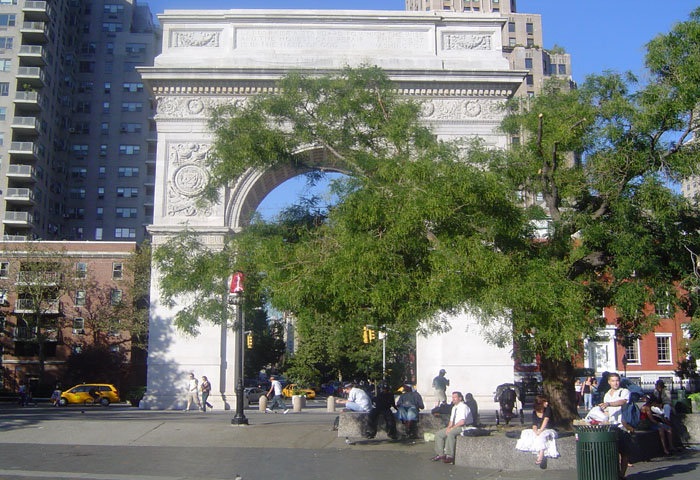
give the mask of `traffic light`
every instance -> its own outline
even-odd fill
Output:
[[[372,329],[368,329],[369,339],[370,342],[374,341],[376,338],[376,331]]]
[[[246,342],[248,350],[253,348],[253,337],[252,333],[249,333],[246,337]]]
[[[363,329],[363,343],[370,343],[370,338],[369,333],[370,331],[367,326],[364,326]]]

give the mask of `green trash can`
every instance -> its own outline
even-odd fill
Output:
[[[576,434],[576,452],[577,480],[618,480],[618,472],[617,425],[575,425],[574,430]]]

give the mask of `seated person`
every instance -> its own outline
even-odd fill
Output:
[[[521,436],[516,445],[516,449],[522,451],[531,452],[537,455],[536,464],[541,464],[545,457],[555,458],[560,457],[556,447],[556,431],[551,428],[552,418],[552,411],[549,405],[548,398],[543,395],[537,395],[533,408],[532,423],[531,429],[522,430]]]
[[[675,450],[673,442],[673,435],[671,427],[663,416],[663,405],[651,395],[641,408],[640,421],[638,428],[658,431],[660,436],[661,443],[665,454],[669,455],[671,450]]]
[[[410,384],[405,384],[403,387],[403,392],[396,403],[399,418],[405,427],[407,436],[414,439],[416,436],[416,427],[418,420],[419,411],[425,408],[421,395],[416,390],[415,392]]]
[[[394,396],[387,384],[383,383],[380,387],[380,391],[374,401],[375,406],[370,412],[368,426],[365,434],[367,438],[371,439],[375,437],[377,432],[377,425],[379,416],[383,416],[387,433],[391,439],[397,439],[397,435],[395,418],[390,408],[397,409],[395,402]]]
[[[659,404],[663,411],[663,416],[666,420],[670,420],[672,407],[671,406],[671,395],[669,391],[665,388],[665,384],[663,380],[660,379],[656,382],[654,391],[651,394],[651,398],[653,398],[657,404]]]
[[[365,391],[350,383],[345,383],[342,390],[348,395],[347,399],[337,399],[336,402],[341,404],[345,404],[345,407],[343,411],[368,412],[372,409],[372,403],[370,397]]]
[[[467,405],[461,392],[456,391],[452,393],[452,401],[453,407],[450,415],[450,419],[446,428],[440,430],[435,433],[435,456],[430,459],[433,461],[442,461],[451,465],[454,461],[456,446],[456,437],[460,435],[466,425],[471,425],[473,421],[472,413]]]
[[[473,425],[477,427],[480,423],[478,409],[478,405],[476,401],[471,393],[467,393],[464,397],[464,401],[472,412],[473,420]]]

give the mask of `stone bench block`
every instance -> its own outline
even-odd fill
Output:
[[[532,453],[519,451],[514,448],[518,439],[506,437],[504,433],[499,431],[494,431],[490,436],[478,437],[457,437],[455,464],[466,467],[495,469],[507,471],[530,470],[539,470],[540,466],[535,463],[536,456]],[[633,453],[630,459],[632,463],[662,456],[663,452],[658,433],[650,431],[637,431],[633,437]],[[573,432],[562,432],[557,439],[557,448],[561,457],[555,459],[547,458],[547,470],[571,470],[576,469],[576,439]]]
[[[368,413],[352,412],[341,412],[338,431],[338,437],[364,437],[369,418]],[[420,439],[425,432],[433,432],[445,427],[450,419],[445,416],[435,416],[428,413],[420,413],[417,429],[417,433]],[[387,438],[383,418],[380,416],[378,421],[377,438]],[[397,431],[402,434],[402,426],[397,418]]]

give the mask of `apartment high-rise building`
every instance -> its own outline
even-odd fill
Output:
[[[141,241],[146,234],[144,226],[152,220],[156,138],[153,117],[154,107],[135,67],[152,64],[160,46],[160,30],[154,23],[148,6],[136,4],[134,0],[58,0],[46,1],[0,0],[0,191],[0,213],[3,240],[45,239]]]
[[[542,22],[541,14],[517,13],[516,0],[406,0],[406,10],[413,11],[454,12],[472,15],[499,15],[505,19],[502,34],[503,55],[510,61],[511,68],[530,72],[516,92],[517,96],[531,96],[538,92],[546,79],[555,76],[571,81],[571,56],[560,49],[545,50],[543,47]]]

